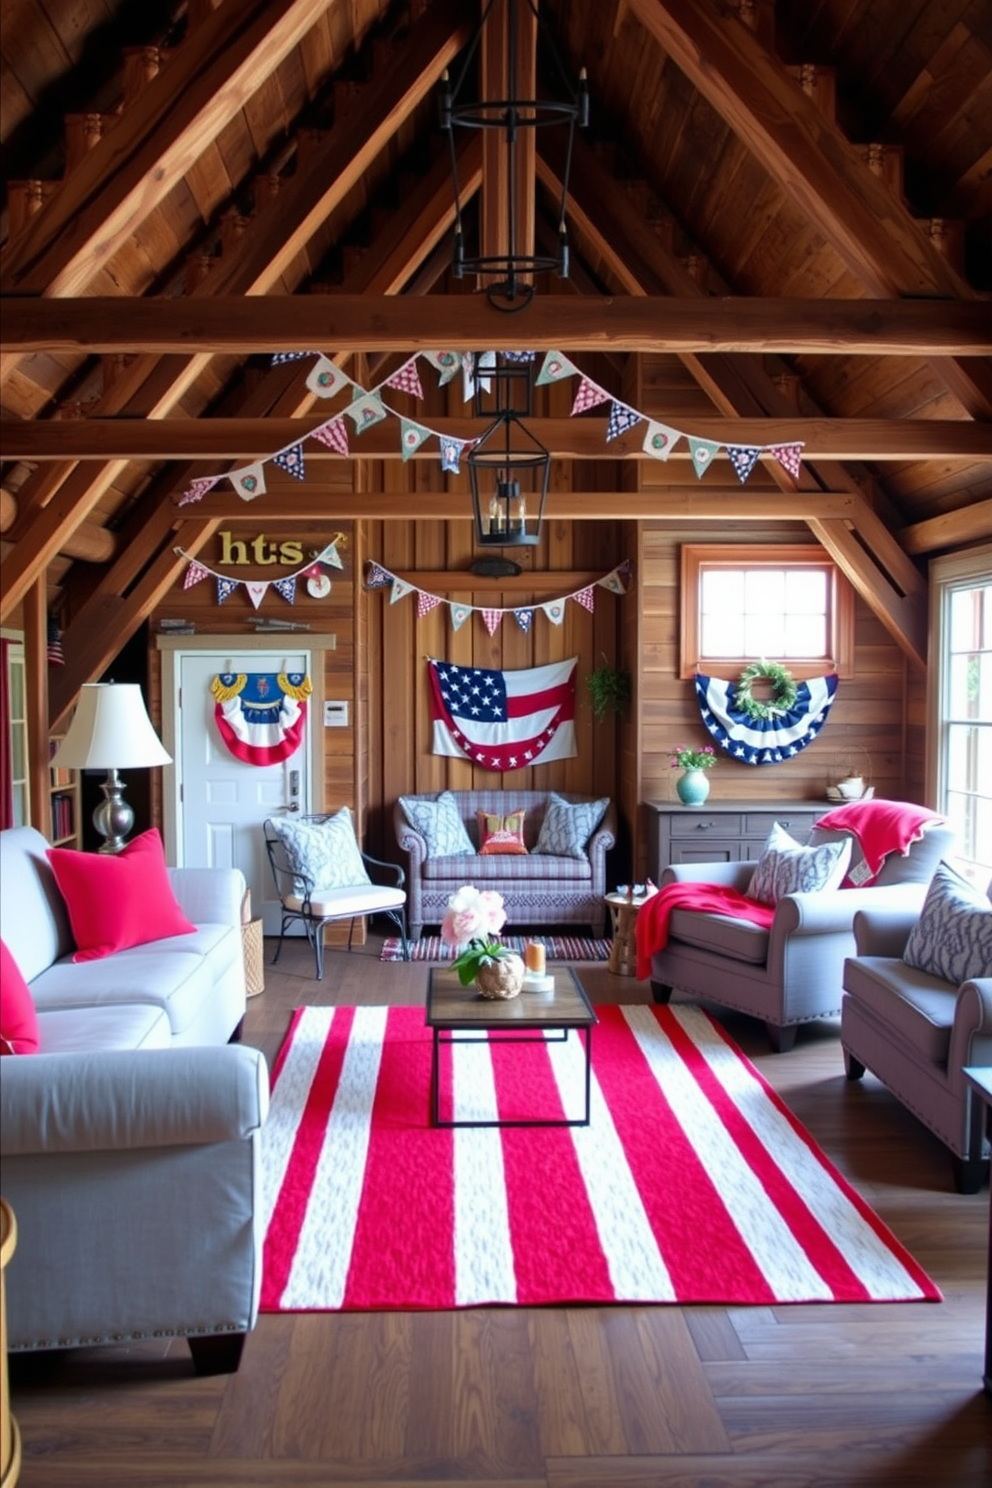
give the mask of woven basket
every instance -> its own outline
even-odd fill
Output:
[[[263,922],[261,918],[251,919],[251,906],[250,889],[245,894],[242,906],[242,922],[241,927],[243,956],[247,997],[251,998],[260,995],[264,990],[264,957]]]

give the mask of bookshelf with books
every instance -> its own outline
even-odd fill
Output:
[[[51,821],[51,840],[53,845],[76,848],[81,848],[80,821],[81,797],[79,772],[53,763],[49,770],[50,778],[49,798]],[[61,741],[61,737],[53,737],[49,743],[50,758],[54,755]]]

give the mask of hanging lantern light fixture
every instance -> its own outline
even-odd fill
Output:
[[[474,410],[477,416],[495,415],[485,432],[474,442],[466,460],[470,478],[477,545],[484,547],[533,546],[538,543],[549,481],[551,454],[521,421],[532,414],[531,360],[517,360],[512,353],[496,353],[474,358]]]

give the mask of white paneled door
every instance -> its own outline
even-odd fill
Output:
[[[306,723],[299,748],[283,762],[258,766],[234,758],[218,731],[211,685],[217,674],[231,671],[264,673],[311,672],[311,652],[253,651],[240,654],[203,652],[180,653],[176,660],[176,773],[180,786],[177,823],[181,862],[188,866],[233,866],[241,869],[252,891],[253,916],[264,918],[264,934],[278,934],[280,917],[264,846],[263,823],[271,815],[307,812],[311,798],[309,777],[311,709],[308,703]]]

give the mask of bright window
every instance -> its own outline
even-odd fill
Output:
[[[724,676],[739,672],[748,662],[761,659],[783,662],[799,678],[849,670],[853,625],[853,593],[822,547],[793,545],[768,548],[737,545],[685,545],[682,550],[682,619],[681,676],[690,677],[697,671]]]
[[[931,565],[932,613],[936,665],[932,677],[932,747],[930,752],[931,798],[957,832],[957,866],[984,889],[992,876],[992,548],[937,561]]]

